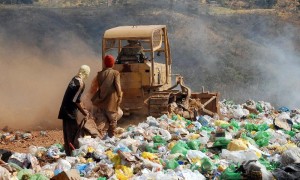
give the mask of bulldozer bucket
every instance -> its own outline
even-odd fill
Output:
[[[198,107],[198,114],[201,115],[208,115],[213,116],[216,114],[221,115],[220,112],[220,107],[218,101],[219,103],[220,93],[218,92],[198,92],[200,93],[195,92],[191,94],[191,98],[199,100],[201,104],[200,103],[200,107]]]

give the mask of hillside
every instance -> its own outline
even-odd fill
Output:
[[[30,4],[1,5],[0,16],[0,70],[6,76],[1,76],[0,80],[2,105],[0,105],[1,121],[10,126],[21,120],[28,126],[42,127],[46,126],[57,127],[58,123],[56,119],[57,113],[66,85],[81,64],[89,64],[92,68],[92,77],[100,69],[101,45],[101,38],[104,31],[109,28],[121,25],[152,24],[164,24],[168,25],[173,61],[173,74],[183,74],[186,84],[196,91],[200,90],[202,86],[211,91],[220,91],[222,98],[231,99],[237,102],[243,102],[248,99],[268,101],[277,106],[299,107],[300,98],[298,93],[300,89],[299,80],[300,75],[299,66],[300,39],[299,34],[299,13],[296,5],[296,11],[287,10],[278,3],[274,4],[270,7],[251,6],[247,7],[239,7],[233,3],[229,9],[230,3],[213,5],[209,3],[178,1],[141,2],[137,1],[71,1],[56,1],[34,1]],[[23,125],[17,123],[16,127]]]

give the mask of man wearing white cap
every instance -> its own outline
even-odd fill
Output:
[[[84,81],[88,78],[90,71],[90,67],[86,65],[82,65],[79,70],[78,74],[72,78],[72,79],[69,83],[64,95],[64,96],[60,109],[59,113],[58,118],[63,120],[63,124],[64,146],[67,157],[71,155],[72,149],[74,142],[77,130],[78,130],[77,115],[78,110],[85,116],[89,116],[89,112],[83,107],[81,100],[81,96],[85,88],[85,84]]]

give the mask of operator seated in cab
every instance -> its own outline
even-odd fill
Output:
[[[118,56],[116,60],[116,64],[134,63],[142,63],[148,58],[145,56],[144,49],[138,40],[127,40],[128,44],[129,45],[124,46]]]

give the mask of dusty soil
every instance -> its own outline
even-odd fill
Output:
[[[26,153],[28,152],[30,146],[45,147],[47,148],[56,143],[63,144],[63,131],[61,130],[53,130],[33,131],[9,130],[1,131],[0,129],[0,149],[3,149],[15,152]],[[119,127],[126,128],[131,125],[135,125],[144,120],[145,120],[145,118],[139,117],[140,118],[135,118],[125,117],[120,120],[118,124]],[[28,132],[29,136],[30,137],[24,137]],[[4,133],[9,133],[9,135],[8,135]]]
[[[4,137],[0,142],[0,149],[4,149],[9,150],[15,152],[27,153],[29,148],[31,145],[36,146],[48,147],[56,143],[58,143],[62,144],[63,142],[63,135],[62,130],[48,130],[46,131],[32,131],[29,133],[33,136],[32,137],[27,139],[23,139],[23,138],[12,140],[9,138],[5,139]],[[16,135],[17,130],[13,132],[11,132],[12,135]]]

